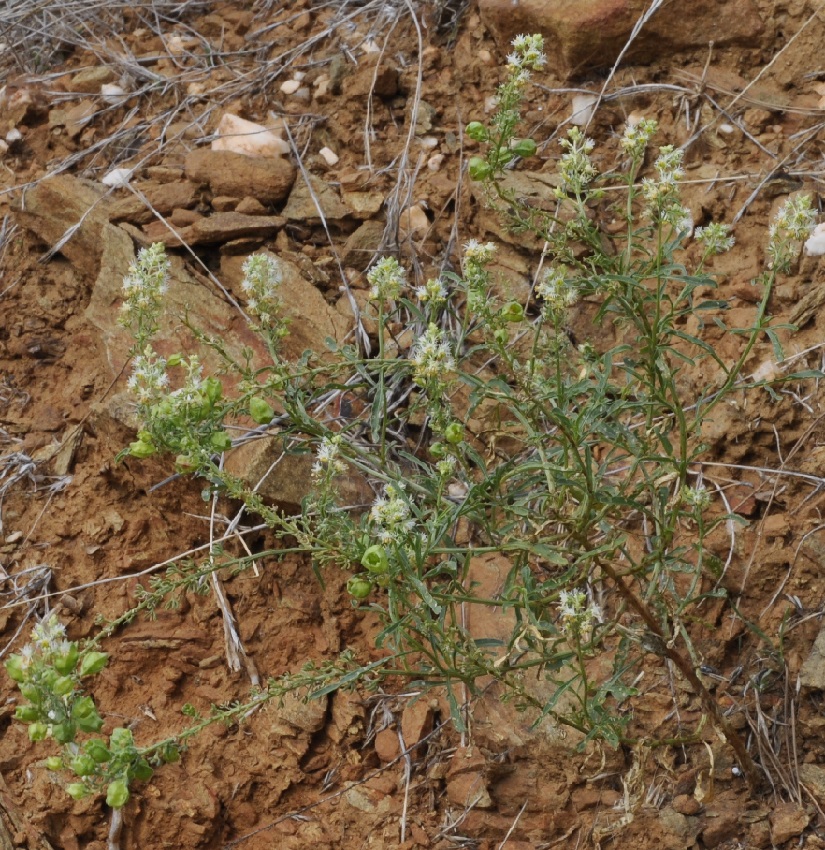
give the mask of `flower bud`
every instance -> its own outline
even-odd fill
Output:
[[[76,734],[76,727],[74,723],[68,722],[56,724],[52,727],[51,733],[54,740],[61,744],[66,744],[74,741]],[[86,731],[81,723],[78,721],[78,726]],[[100,723],[103,724],[101,719]]]
[[[475,181],[482,181],[488,179],[492,173],[492,169],[488,162],[483,157],[472,157],[469,161],[468,168],[471,179]]]
[[[24,705],[16,707],[14,714],[15,719],[28,723],[36,721],[40,716],[40,711],[35,706],[29,705]]]
[[[63,761],[60,757],[56,756],[50,756],[45,761],[45,765],[48,770],[53,771],[58,771],[63,769],[64,765]]]
[[[221,430],[213,433],[210,438],[210,446],[217,451],[226,451],[232,447],[232,440],[230,436],[226,431]]]
[[[101,764],[111,760],[111,753],[105,745],[104,741],[100,739],[93,739],[85,743],[84,748],[86,752],[96,763]]]
[[[119,727],[112,730],[110,737],[110,746],[115,750],[123,750],[131,747],[135,744],[131,730],[123,727]]]
[[[76,800],[82,799],[89,795],[89,790],[84,783],[72,783],[67,785],[65,790],[69,796]]]
[[[372,584],[368,579],[359,576],[355,576],[348,581],[347,585],[347,589],[350,595],[357,599],[364,599],[369,596],[372,590]]]
[[[372,574],[381,574],[387,572],[388,566],[388,558],[384,547],[376,544],[369,547],[364,553],[361,560],[361,564]]]
[[[64,676],[73,672],[77,664],[79,656],[79,651],[76,643],[72,642],[67,650],[52,661],[53,665],[58,672]]]
[[[488,136],[487,130],[481,122],[473,121],[468,124],[465,131],[468,136],[475,141],[480,142],[487,140]]]
[[[526,139],[522,139],[512,144],[511,149],[514,154],[520,157],[526,158],[534,156],[537,151],[537,146],[534,140],[528,138]]]
[[[129,770],[129,777],[141,781],[146,781],[152,777],[154,771],[147,761],[141,757]]]
[[[126,782],[122,780],[116,780],[107,786],[106,804],[112,808],[119,808],[126,804],[130,796],[128,786]]]
[[[51,686],[52,693],[58,696],[66,696],[72,692],[75,684],[71,676],[61,676],[54,681]]]
[[[26,677],[23,667],[23,659],[21,655],[14,654],[7,659],[4,665],[7,673],[12,680],[19,683],[23,682]]]
[[[88,776],[94,774],[96,767],[96,762],[92,757],[86,754],[80,754],[71,760],[69,767],[77,776],[82,777]]]
[[[43,722],[35,722],[30,725],[28,729],[28,734],[30,741],[34,742],[43,740],[47,737],[48,731],[48,727]]]
[[[502,318],[506,321],[512,323],[521,322],[524,318],[524,308],[519,302],[510,302],[502,308],[501,313]]]
[[[447,447],[443,443],[439,442],[434,442],[429,448],[430,453],[434,458],[439,459],[443,458],[447,453]]]
[[[129,454],[134,457],[142,459],[150,456],[156,452],[155,446],[150,442],[146,442],[143,440],[137,440],[130,443],[129,448]]]
[[[91,675],[99,672],[105,667],[109,657],[107,653],[95,651],[91,651],[84,653],[80,663],[80,675],[83,676]]]
[[[452,445],[456,445],[462,442],[464,435],[464,427],[460,424],[456,422],[453,422],[446,427],[444,433],[445,440]]]
[[[254,397],[250,400],[249,407],[250,417],[258,424],[267,424],[271,421],[275,414],[273,409],[262,397]]]

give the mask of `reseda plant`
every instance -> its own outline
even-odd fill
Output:
[[[688,318],[719,310],[723,304],[697,295],[715,284],[706,270],[714,255],[735,247],[726,225],[712,222],[697,230],[681,199],[682,151],[663,145],[648,172],[644,160],[657,125],[648,119],[628,128],[620,141],[620,164],[603,176],[593,162],[594,143],[575,127],[562,142],[555,212],[530,207],[502,182],[505,168],[538,150],[534,140],[516,138],[520,105],[530,74],[544,65],[541,36],[517,37],[491,124],[470,123],[467,134],[488,148],[469,162],[470,177],[482,183],[490,203],[514,228],[535,233],[546,243],[543,270],[525,303],[500,298],[491,269],[497,247],[473,239],[464,246],[460,271],[412,286],[398,258],[384,257],[368,271],[375,355],[348,344],[335,345],[322,363],[309,351],[295,363],[281,357],[280,344],[288,328],[281,313],[279,261],[263,253],[246,261],[244,287],[250,324],[263,338],[269,362],[259,364],[251,351],[237,360],[220,341],[191,329],[219,357],[238,390],[229,394],[194,354],[163,358],[154,347],[168,271],[162,245],[143,250],[126,280],[122,321],[135,338],[131,379],[142,428],[126,453],[138,458],[161,452],[175,456],[177,468],[208,480],[207,496],[219,492],[241,500],[283,539],[282,553],[306,552],[316,570],[343,569],[353,601],[380,616],[382,660],[361,666],[351,653],[268,686],[252,697],[256,704],[300,686],[306,694],[328,693],[339,684],[377,686],[382,676],[404,674],[423,687],[442,685],[458,726],[466,720],[457,696],[497,681],[502,697],[534,711],[534,718],[578,729],[582,743],[597,737],[615,745],[628,740],[637,680],[651,652],[666,661],[700,697],[703,714],[730,743],[751,785],[759,779],[747,749],[696,672],[703,662],[691,629],[707,599],[724,597],[717,560],[708,553],[708,536],[730,517],[712,507],[701,477],[701,425],[731,391],[743,388],[743,366],[763,334],[777,342],[766,311],[772,287],[813,222],[809,199],[790,200],[772,227],[755,320],[735,363],[726,363],[707,340],[686,330]],[[312,489],[295,517],[265,505],[252,485],[226,473],[220,457],[233,446],[228,431],[251,422],[282,441],[284,451],[313,453]],[[139,607],[150,611],[172,592],[203,587],[202,576],[221,567],[247,568],[256,558],[218,553],[187,573],[171,571],[144,592]],[[597,305],[596,324],[617,329],[617,341],[571,340],[566,328],[569,312],[586,298]],[[485,556],[507,559],[506,577],[494,594],[483,591]],[[471,611],[494,608],[510,633],[504,638],[481,632]],[[352,504],[344,484],[354,479],[374,492],[369,504]],[[364,413],[335,416],[332,400],[357,395]],[[685,394],[683,372],[702,360],[705,384]],[[691,741],[698,732],[674,720],[668,740]],[[691,236],[701,248],[691,270],[683,250]],[[602,214],[624,224],[609,236],[597,225]]]
[[[107,805],[118,810],[129,800],[129,784],[134,780],[148,780],[154,773],[150,761],[155,764],[178,760],[178,750],[174,743],[168,742],[161,747],[143,751],[136,748],[131,730],[121,727],[113,729],[107,738],[90,736],[81,741],[78,735],[99,733],[104,724],[92,697],[84,693],[84,680],[100,672],[108,661],[108,654],[89,648],[81,650],[77,642],[67,640],[64,626],[53,615],[33,627],[30,642],[17,654],[11,655],[5,663],[7,674],[17,683],[21,695],[26,701],[15,709],[15,718],[28,724],[29,739],[33,741],[54,740],[61,748],[61,754],[49,756],[44,765],[51,771],[69,771],[76,779],[65,786],[66,791],[73,799],[81,799],[105,789]]]

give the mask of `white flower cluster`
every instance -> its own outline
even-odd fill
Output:
[[[425,285],[417,287],[415,291],[417,298],[423,303],[430,303],[436,308],[445,303],[448,298],[448,292],[442,280],[440,279],[429,279]]]
[[[562,185],[558,191],[563,196],[567,191],[579,192],[585,187],[598,175],[598,171],[589,158],[596,144],[592,139],[585,137],[579,128],[575,127],[568,132],[568,138],[560,140],[560,144],[566,151],[561,158],[559,169],[562,180]]]
[[[370,521],[375,527],[375,531],[379,541],[385,545],[393,543],[404,543],[415,528],[415,521],[411,517],[411,509],[404,492],[403,483],[399,482],[394,484],[386,484],[383,496],[377,497],[370,511]]]
[[[660,148],[658,157],[654,165],[658,175],[658,179],[645,178],[642,182],[642,195],[648,203],[647,215],[655,222],[667,223],[681,236],[689,236],[693,231],[693,219],[690,210],[683,206],[681,202],[678,183],[684,176],[684,170],[682,166],[683,151],[670,145]]]
[[[795,243],[806,240],[815,226],[816,214],[811,208],[811,197],[806,195],[796,195],[790,197],[776,215],[769,228],[769,239],[767,251],[772,269],[787,273],[799,247]]]
[[[155,243],[149,247],[141,249],[135,262],[131,264],[123,283],[124,302],[121,307],[120,323],[128,327],[133,321],[148,317],[153,322],[160,309],[163,297],[168,288],[169,262],[166,257],[164,243]]]
[[[467,289],[467,307],[471,314],[482,315],[489,311],[488,291],[489,283],[489,274],[486,269],[486,265],[490,263],[496,252],[496,245],[491,242],[482,243],[475,239],[471,239],[464,246],[462,268],[464,281]]]
[[[279,287],[282,281],[282,274],[277,262],[273,257],[265,254],[255,254],[247,258],[242,268],[244,276],[241,286],[248,298],[247,307],[250,313],[257,318],[266,326],[273,326],[278,323],[280,310],[282,305],[278,293]]]
[[[423,336],[419,338],[413,347],[410,357],[413,364],[413,372],[414,380],[421,386],[425,386],[435,379],[443,379],[455,370],[456,364],[448,341],[444,332],[439,329],[437,325],[431,323]]]
[[[695,239],[704,245],[707,255],[721,254],[731,249],[735,243],[735,238],[729,235],[730,229],[728,225],[716,222],[714,222],[704,227],[697,227],[695,231]]]
[[[311,472],[313,479],[316,483],[339,474],[343,474],[346,470],[346,464],[340,457],[340,448],[342,441],[340,434],[332,437],[324,437],[319,445],[316,457],[316,461],[313,466]]]
[[[66,639],[66,633],[65,626],[53,615],[46,619],[36,624],[32,631],[33,645],[24,648],[23,655],[31,658],[36,649],[46,652],[59,652],[68,651],[70,644]]]
[[[406,284],[406,271],[394,257],[383,257],[367,272],[367,279],[371,286],[370,293],[370,299],[383,302],[396,299]]]
[[[567,269],[563,266],[553,266],[546,270],[542,280],[536,285],[536,294],[541,298],[548,313],[552,315],[559,315],[567,308],[576,303],[580,294],[578,288],[566,280]]]
[[[531,70],[538,70],[546,64],[546,57],[543,51],[543,36],[539,34],[529,35],[522,35],[515,36],[512,42],[513,50],[507,57],[507,69],[510,81],[517,86],[524,86],[529,80]]]
[[[624,133],[620,141],[620,145],[623,151],[634,159],[640,159],[644,152],[650,140],[658,128],[658,123],[653,119],[642,119],[634,123],[628,123]]]
[[[694,487],[684,487],[682,491],[682,499],[688,506],[696,508],[701,511],[706,509],[711,504],[711,494],[703,485],[699,484]]]
[[[586,643],[590,640],[594,624],[603,620],[603,613],[597,604],[593,603],[588,604],[586,592],[580,588],[570,591],[561,591],[559,599],[560,618],[562,629],[569,638],[581,640]]]
[[[155,404],[168,392],[169,380],[166,370],[166,361],[157,355],[151,347],[147,346],[144,353],[135,357],[132,372],[127,382],[128,389],[133,393],[141,404]]]

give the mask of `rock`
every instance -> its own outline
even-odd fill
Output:
[[[341,260],[344,265],[364,272],[371,263],[374,256],[383,239],[385,226],[384,222],[369,220],[360,225],[348,238],[341,252]]]
[[[650,5],[648,0],[556,0],[552,3],[542,0],[522,0],[515,4],[510,0],[479,0],[479,11],[483,22],[493,35],[502,54],[509,53],[512,39],[520,33],[543,33],[549,69],[561,77],[577,76],[596,70],[611,67],[628,41],[634,26]],[[689,15],[680,15],[678,25],[674,25],[675,6],[666,2],[646,23],[626,54],[623,64],[649,62],[660,57],[671,58],[675,52],[706,47],[712,40],[716,46],[739,43],[752,48],[765,28],[754,0],[693,0]]]
[[[308,700],[301,699],[295,692],[287,692],[281,701],[274,701],[273,706],[270,712],[273,716],[273,731],[280,732],[284,724],[298,730],[309,733],[317,732],[324,726],[327,713],[328,696],[316,699]]]
[[[387,764],[397,758],[400,753],[400,746],[397,731],[393,728],[386,728],[376,733],[374,744],[376,753],[383,764]]]
[[[276,128],[267,127],[244,119],[226,112],[222,117],[215,130],[217,137],[211,142],[211,150],[216,151],[228,151],[258,157],[281,157],[289,154],[290,148],[289,143],[283,140]]]
[[[359,219],[366,219],[378,213],[383,206],[385,198],[383,194],[378,192],[342,191],[342,199],[349,209],[353,217]]]
[[[368,55],[363,58],[355,69],[351,70],[350,74],[343,79],[343,91],[346,96],[361,98],[372,94],[379,97],[391,97],[398,93],[399,70],[385,61],[376,70],[375,66],[379,59],[379,55]],[[335,93],[336,87],[331,83],[330,91]],[[330,74],[335,70],[331,68]]]
[[[349,210],[341,200],[335,187],[312,175],[309,175],[310,187],[304,178],[296,181],[283,212],[284,217],[296,221],[320,222],[319,207],[322,211],[326,221],[346,219],[349,214]]]
[[[740,831],[737,811],[733,807],[726,809],[718,808],[707,812],[705,825],[701,833],[702,841],[707,850],[712,850],[721,844],[738,835]]]
[[[249,237],[266,238],[272,236],[285,225],[285,219],[279,216],[245,215],[239,212],[221,212],[200,219],[192,225],[192,240],[190,244],[210,244],[227,242],[238,238]]]
[[[800,671],[799,680],[802,686],[819,690],[825,690],[825,626],[820,631],[812,648]]]
[[[109,219],[113,222],[128,221],[134,224],[146,224],[156,219],[153,209],[162,216],[168,216],[176,209],[190,209],[197,205],[200,193],[195,185],[187,181],[157,184],[158,182],[132,183],[133,188],[145,196],[148,205],[140,198],[133,195],[114,202],[110,207]]]
[[[192,182],[208,185],[214,194],[238,198],[253,197],[264,203],[274,203],[287,197],[295,181],[296,169],[287,159],[280,157],[275,158],[253,157],[233,152],[201,149],[192,152],[186,157],[185,166],[186,175]]]
[[[267,210],[258,200],[252,197],[246,197],[239,202],[235,208],[235,212],[246,215],[261,216],[267,215]]]
[[[451,803],[464,809],[474,808],[487,809],[492,808],[493,803],[486,786],[486,782],[483,774],[478,772],[463,773],[447,781],[447,797]]]
[[[794,803],[781,803],[777,805],[770,817],[772,844],[779,847],[791,839],[800,835],[808,825],[810,817],[805,810]]]
[[[813,795],[820,806],[825,805],[825,766],[804,763],[799,766],[799,776],[801,781],[806,787],[809,792]]]
[[[104,227],[108,227],[108,210],[101,187],[65,174],[61,174],[41,181],[23,195],[23,199],[12,204],[21,224],[33,232],[44,242],[50,246],[54,246],[63,240],[70,228],[76,227],[69,238],[61,245],[59,250],[79,272],[93,279],[97,276],[104,244],[102,234]]]
[[[422,697],[407,704],[402,713],[401,724],[402,736],[406,749],[409,750],[419,743],[433,730],[433,709],[426,699]],[[417,748],[410,753],[413,760],[420,759],[424,754],[423,748]]]
[[[113,82],[115,78],[115,74],[113,70],[104,66],[100,66],[82,70],[71,78],[66,85],[67,91],[75,93],[96,94],[100,93],[102,86],[109,83]]]

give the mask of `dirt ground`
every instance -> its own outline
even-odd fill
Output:
[[[478,147],[461,133],[467,121],[488,118],[507,52],[471,3],[334,2],[176,3],[102,4],[93,21],[68,0],[48,13],[26,3],[0,11],[4,86],[0,92],[0,215],[0,618],[4,654],[20,647],[36,618],[54,610],[78,640],[135,605],[135,588],[176,558],[197,557],[209,543],[209,515],[197,482],[169,479],[171,462],[114,459],[135,435],[123,397],[126,341],[118,337],[112,304],[121,280],[103,280],[117,238],[138,246],[161,238],[211,302],[209,320],[233,333],[230,281],[233,263],[264,245],[293,263],[319,302],[293,326],[312,343],[348,319],[340,274],[365,298],[364,272],[376,252],[397,248],[418,283],[456,265],[460,245],[472,237],[501,241],[499,270],[516,294],[527,292],[540,248],[510,234],[480,202],[466,175],[466,160]],[[475,705],[469,732],[452,730],[437,693],[418,697],[399,682],[393,694],[338,694],[306,706],[291,701],[256,712],[239,725],[211,727],[136,792],[125,809],[121,848],[502,848],[748,848],[825,846],[825,661],[816,646],[825,591],[823,390],[813,379],[778,392],[741,394],[708,424],[705,481],[744,521],[717,542],[731,603],[713,603],[692,627],[707,682],[765,772],[765,793],[751,796],[726,744],[709,728],[700,743],[678,747],[589,749],[585,753],[492,702]],[[540,144],[538,155],[518,166],[533,181],[552,172],[577,93],[606,91],[588,129],[605,169],[616,161],[617,139],[632,113],[660,121],[659,143],[687,144],[685,198],[698,223],[735,220],[736,251],[716,264],[728,327],[749,327],[758,299],[750,282],[762,270],[769,217],[791,192],[806,191],[819,203],[825,135],[825,13],[818,2],[759,0],[764,32],[745,45],[649,50],[614,69],[585,69],[569,80],[552,70],[528,89],[524,126]],[[250,693],[250,670],[228,670],[220,609],[208,594],[187,596],[176,609],[137,619],[105,642],[112,661],[95,682],[94,696],[109,726],[128,725],[142,743],[183,729],[182,705],[225,705]],[[352,607],[344,575],[330,570],[322,588],[305,561],[291,556],[222,580],[245,649],[261,676],[276,676],[349,647],[370,658],[375,623]],[[14,714],[13,683],[0,676],[0,800],[7,847],[104,848],[109,814],[100,800],[72,801],[42,764],[49,747],[31,744]],[[234,193],[212,174],[197,182],[189,158],[227,112],[256,122],[287,119],[295,186]],[[759,345],[746,371],[761,374],[824,366],[825,274],[819,258],[802,256],[769,304],[790,361],[778,363],[769,344]],[[688,725],[701,717],[697,699],[653,655],[629,733],[651,741],[675,713]],[[100,183],[114,167],[132,169],[131,190]],[[244,535],[252,552],[278,546],[263,531]],[[717,333],[720,356],[734,360],[740,339]],[[88,192],[95,208],[66,239],[60,239],[79,220]],[[323,222],[306,185],[307,175],[326,213]]]

